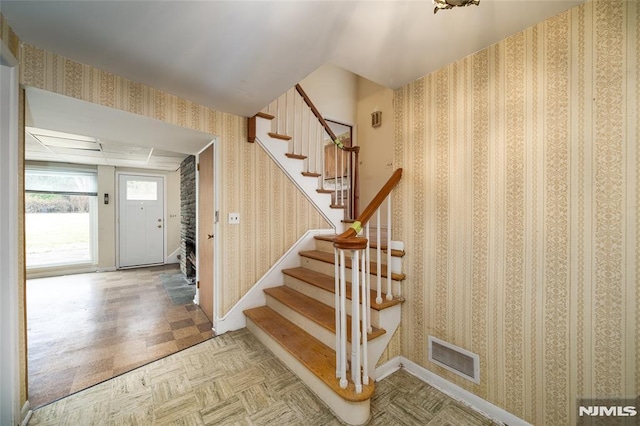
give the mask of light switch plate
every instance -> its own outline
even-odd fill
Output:
[[[229,224],[239,224],[240,222],[240,217],[239,213],[229,213]]]

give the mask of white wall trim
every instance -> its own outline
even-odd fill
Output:
[[[21,420],[22,418],[21,426],[26,426],[29,422],[33,412],[30,408],[30,404],[28,400],[27,400],[23,406],[21,412]]]
[[[499,407],[489,402],[432,372],[410,360],[404,357],[400,357],[400,361],[403,368],[408,372],[456,400],[466,405],[485,416],[494,420],[510,426],[531,426],[531,424]]]
[[[266,305],[266,297],[264,289],[283,285],[284,280],[281,270],[300,266],[301,262],[298,253],[299,251],[313,249],[315,241],[314,236],[334,231],[333,230],[321,229],[316,230],[309,230],[294,244],[285,253],[254,285],[222,318],[216,319],[214,327],[216,336],[217,335],[246,327],[246,318],[243,312],[247,309],[258,307]]]
[[[99,270],[96,264],[88,264],[84,265],[81,264],[77,265],[71,265],[54,267],[40,268],[28,269],[26,279],[34,279],[68,275],[98,272]],[[114,266],[113,270],[115,270]]]
[[[20,420],[20,393],[21,385],[19,376],[20,366],[19,339],[18,334],[20,321],[18,311],[19,277],[21,273],[18,266],[18,198],[19,140],[18,135],[19,109],[18,62],[4,42],[0,39],[0,219],[0,424],[18,424]]]
[[[401,361],[401,357],[397,356],[377,367],[375,371],[375,381],[378,382],[384,379],[402,368]]]

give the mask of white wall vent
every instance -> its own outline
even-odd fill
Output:
[[[439,339],[430,335],[428,337],[428,360],[456,374],[477,384],[480,382],[480,375],[479,356],[462,348]]]

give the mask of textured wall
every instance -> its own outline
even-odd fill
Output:
[[[258,145],[246,143],[246,118],[219,112],[112,74],[28,45],[22,44],[21,79],[22,84],[153,118],[186,127],[207,132],[218,137],[221,147],[220,202],[222,260],[223,313],[235,304],[267,269],[308,229],[329,227],[319,214]],[[241,226],[228,225],[225,220],[229,212],[241,212]]]
[[[640,73],[640,1],[590,1],[395,91],[394,99],[396,119],[395,166],[405,170],[393,215],[400,228],[394,238],[405,241],[407,254],[404,262],[408,278],[403,289],[406,300],[402,323],[402,355],[533,424],[562,425],[575,424],[576,398],[583,396],[636,396],[640,391],[639,287],[640,177],[639,125]],[[481,381],[478,386],[453,375],[427,361],[427,335],[433,335],[481,355]]]
[[[187,269],[187,239],[191,244],[195,243],[196,235],[196,167],[195,156],[189,156],[182,161],[180,168],[180,192],[181,206],[180,213],[181,217],[180,224],[180,267],[182,272],[186,275],[192,274],[192,268]]]
[[[20,41],[19,39],[3,15],[0,12],[0,38],[9,49],[14,56],[14,57],[19,58],[19,49]]]

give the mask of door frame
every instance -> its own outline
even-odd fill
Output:
[[[213,284],[212,293],[214,298],[212,323],[214,337],[216,334],[216,321],[220,319],[220,295],[221,291],[220,286],[221,281],[220,260],[220,190],[220,179],[221,161],[219,137],[216,137],[200,150],[196,155],[196,168],[198,168],[201,153],[213,145],[213,160],[214,168],[213,179],[214,207],[217,217],[214,221],[214,248],[213,271]],[[196,283],[200,279],[199,272],[200,253],[199,242],[199,210],[200,206],[199,191],[200,175],[196,169],[196,237],[195,241],[196,249]],[[200,294],[199,289],[196,285],[196,294],[194,298],[194,303],[199,305],[199,300]]]
[[[160,173],[130,172],[124,170],[115,172],[115,222],[116,244],[116,269],[128,269],[137,268],[141,266],[129,266],[121,267],[120,263],[120,195],[119,185],[121,175],[148,177],[161,177],[163,180],[163,263],[155,264],[152,265],[166,264],[167,258],[167,191],[167,175]]]
[[[0,401],[0,424],[19,424],[23,422],[20,401],[21,384],[20,379],[19,306],[19,276],[25,272],[19,270],[18,204],[19,198],[18,194],[19,184],[18,179],[19,161],[19,102],[18,61],[1,39],[0,41],[0,61],[1,85],[8,85],[8,90],[0,90],[2,109],[2,124],[0,132],[3,144],[0,148],[0,217],[0,267],[0,338],[2,342],[0,346],[0,393],[3,397]],[[28,399],[24,407],[28,411]],[[26,420],[30,412],[25,415]]]

